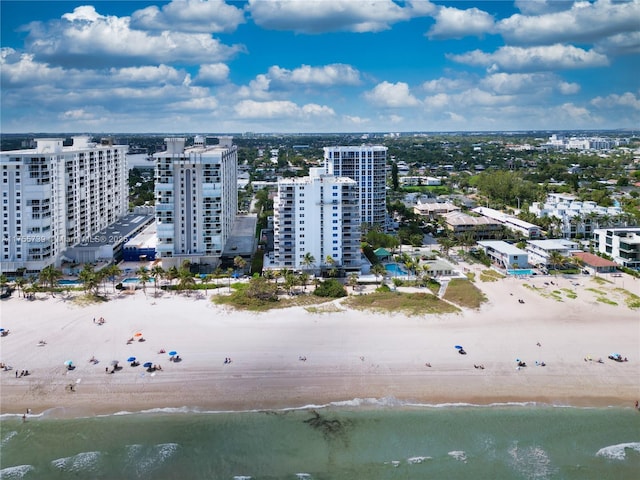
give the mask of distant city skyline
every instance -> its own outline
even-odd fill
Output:
[[[38,132],[221,132],[287,133],[501,131],[632,129],[640,127],[640,0],[555,1],[547,0],[486,1],[297,0],[199,1],[9,1],[1,1],[0,128],[3,133]]]

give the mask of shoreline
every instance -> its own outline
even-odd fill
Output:
[[[560,288],[576,290],[576,297],[561,302],[541,295],[543,278],[527,280],[509,278],[478,284],[489,300],[478,311],[464,310],[459,314],[410,316],[347,309],[337,302],[338,310],[312,314],[300,306],[257,314],[220,308],[203,295],[190,297],[167,294],[158,297],[138,291],[98,304],[80,305],[64,297],[41,296],[33,302],[14,297],[1,303],[3,326],[12,332],[0,340],[1,361],[15,368],[11,371],[0,371],[0,415],[21,414],[30,408],[33,415],[62,408],[68,416],[91,416],[169,408],[235,412],[291,409],[355,402],[359,399],[391,400],[399,405],[478,405],[525,404],[603,408],[632,406],[640,397],[640,315],[624,305],[610,305],[595,301],[588,281],[577,287],[574,280],[560,279]],[[141,367],[130,367],[125,361],[129,355],[163,366],[161,371],[148,372]],[[177,350],[183,361],[173,363],[159,349]],[[113,358],[121,361],[122,369],[114,374],[104,373]],[[619,352],[630,361],[621,363],[606,359],[609,352]],[[145,342],[126,342],[138,331],[144,335]],[[32,375],[15,379],[15,372],[29,369]],[[516,357],[527,361],[527,367],[517,369]],[[464,345],[467,355],[457,355],[456,344]],[[68,371],[63,363],[72,358],[75,368]],[[105,317],[106,323],[98,326],[91,319]],[[617,286],[612,284],[609,298],[615,298]],[[96,366],[88,361],[93,355],[101,361]],[[630,279],[626,285],[638,286]],[[222,361],[232,357],[231,365]]]

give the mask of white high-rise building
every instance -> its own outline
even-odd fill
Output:
[[[340,177],[347,177],[353,179],[357,183],[361,222],[373,225],[385,226],[386,218],[386,159],[387,147],[361,145],[363,146],[344,146],[324,147],[324,166],[327,173]]]
[[[192,263],[217,265],[232,228],[237,212],[237,146],[233,145],[231,137],[220,137],[218,145],[207,145],[205,137],[196,136],[192,147],[185,148],[186,138],[165,138],[167,150],[153,155],[156,161],[155,189],[157,230],[158,240],[156,250],[163,262],[164,267],[179,266],[186,260]]]
[[[51,264],[60,265],[63,253],[66,249],[87,241],[126,214],[128,209],[127,145],[115,145],[107,138],[96,144],[87,136],[73,137],[73,145],[65,147],[63,138],[50,138],[36,139],[36,148],[0,152],[2,215],[2,249],[0,253],[0,272],[8,274],[23,270],[27,273],[36,273]]]
[[[297,270],[306,269],[320,270],[334,268],[354,271],[360,269],[360,219],[357,196],[357,186],[354,180],[324,173],[324,168],[311,168],[309,177],[279,179],[278,184],[278,193],[274,200],[274,249],[273,256],[265,261],[265,268],[280,269],[284,268]],[[309,254],[315,259],[313,267],[305,265],[305,258]]]

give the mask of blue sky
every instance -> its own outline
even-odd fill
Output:
[[[470,1],[314,0],[183,0],[167,2],[139,1],[1,1],[1,132],[162,132],[166,133],[231,132],[361,132],[538,130],[640,128],[640,0],[565,1],[561,0]]]

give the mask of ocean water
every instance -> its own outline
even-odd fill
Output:
[[[232,412],[201,412],[179,409],[73,419],[61,418],[56,410],[22,420],[20,416],[3,416],[1,420],[0,479],[52,479],[276,479],[537,479],[640,479],[640,413],[632,408],[581,408],[515,404],[486,406],[456,405],[431,406],[398,404],[385,400],[348,402],[328,406],[276,411]]]

